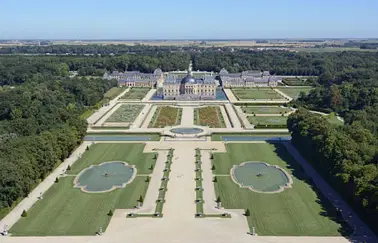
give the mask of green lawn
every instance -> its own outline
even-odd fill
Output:
[[[255,114],[279,114],[286,113],[292,110],[286,107],[272,106],[243,106],[245,107],[241,107],[244,113],[250,114],[254,113]]]
[[[123,92],[125,89],[126,91],[126,87],[114,87],[112,88],[104,94],[104,98],[113,99]]]
[[[296,99],[298,98],[300,93],[303,92],[307,94],[309,93],[311,89],[314,89],[311,87],[297,87],[293,88],[287,87],[283,88],[283,87],[281,88],[276,88],[279,90],[284,93],[290,97],[294,99]]]
[[[217,176],[217,182],[214,183],[217,196],[220,196],[223,206],[227,209],[249,209],[251,214],[247,218],[250,228],[255,227],[258,235],[288,236],[339,236],[341,231],[345,230],[339,223],[335,222],[336,212],[332,205],[328,202],[305,181],[306,176],[302,171],[297,163],[288,153],[282,144],[227,144],[227,153],[214,153],[214,158],[213,163],[215,167],[214,175],[230,175],[230,170],[233,165],[248,161],[261,161],[266,162],[272,165],[278,165],[292,176],[293,182],[293,187],[276,194],[266,194],[256,193],[246,188],[241,188],[233,182],[230,176]]]
[[[269,88],[248,88],[244,89],[238,88],[233,88],[232,91],[238,100],[243,100],[252,99],[256,100],[260,99],[264,100],[279,99],[281,100],[285,98],[273,90]]]
[[[148,184],[145,180],[145,176],[137,176],[133,182],[124,188],[115,190],[107,193],[85,193],[77,188],[73,188],[73,182],[75,175],[62,178],[45,193],[43,199],[39,201],[29,210],[26,218],[22,218],[11,228],[10,232],[16,236],[36,236],[59,235],[94,235],[98,230],[101,225],[105,231],[111,217],[107,215],[110,210],[132,208],[137,205],[137,201],[141,195],[145,196]],[[74,164],[68,174],[77,174],[83,169],[93,164],[97,164],[107,161],[125,161],[136,166],[138,174],[148,174],[151,172],[148,168],[155,163],[152,153],[147,154],[143,153],[144,144],[95,144]]]
[[[256,125],[286,125],[287,119],[289,117],[285,116],[248,116],[247,118],[250,123]]]
[[[151,88],[139,87],[134,87],[130,89],[129,92],[125,93],[125,95],[121,97],[121,99],[134,100],[139,100],[143,99],[150,89]]]
[[[143,108],[144,107],[143,105],[127,104],[123,104],[105,121],[108,122],[127,122],[129,123],[134,121],[135,119],[139,114]]]

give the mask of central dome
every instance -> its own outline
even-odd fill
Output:
[[[189,82],[194,83],[196,82],[194,78],[189,74],[187,75],[182,79],[181,84],[184,84]]]

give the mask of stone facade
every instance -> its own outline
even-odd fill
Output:
[[[134,87],[154,87],[162,83],[164,79],[164,75],[161,69],[154,69],[154,73],[142,73],[138,71],[128,71],[122,72],[114,71],[111,73],[106,72],[103,77],[105,79],[116,79],[119,81],[119,85],[121,86]]]
[[[187,75],[183,79],[176,75],[168,74],[165,80],[164,79],[162,94],[164,99],[173,100],[212,100],[216,99],[216,89],[218,85],[216,79],[215,81],[215,76],[209,75],[204,75],[200,78],[194,78],[192,75],[192,64],[190,63]]]
[[[222,86],[226,88],[233,87],[275,87],[280,80],[281,82],[280,78],[270,75],[269,71],[244,71],[241,73],[228,73],[227,69],[222,69],[219,74],[222,84]]]

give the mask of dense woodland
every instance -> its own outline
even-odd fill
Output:
[[[87,79],[79,76],[100,76],[106,71],[138,70],[142,72],[151,72],[158,67],[166,71],[186,69],[189,61],[193,61],[194,69],[213,71],[217,72],[224,67],[230,72],[238,72],[251,69],[260,70],[270,70],[272,74],[301,75],[315,75],[319,77],[316,87],[308,96],[302,95],[293,105],[304,108],[325,111],[335,111],[345,118],[346,125],[337,127],[328,123],[325,119],[310,114],[303,109],[289,118],[288,125],[293,137],[293,142],[313,163],[316,168],[324,173],[344,196],[365,214],[366,218],[374,225],[378,225],[378,139],[377,115],[378,111],[378,53],[372,52],[293,53],[275,51],[257,52],[245,50],[230,51],[226,48],[219,49],[211,48],[206,49],[166,47],[148,47],[106,46],[53,46],[63,53],[75,53],[75,47],[78,54],[89,53],[101,53],[101,56],[67,55],[46,56],[42,55],[0,55],[0,209],[11,206],[14,202],[23,197],[80,143],[86,128],[86,122],[79,117],[88,108],[99,102],[107,90],[116,85],[116,81],[108,81],[100,79]],[[79,78],[68,78],[69,71],[78,71]],[[20,46],[15,52],[22,51]],[[117,55],[106,55],[113,52]]]
[[[81,141],[86,131],[87,123],[79,117],[87,108],[93,106],[102,99],[105,92],[117,84],[117,82],[99,79],[68,78],[68,72],[67,65],[63,63],[51,63],[46,59],[44,63],[37,56],[34,60],[13,58],[14,64],[8,65],[13,62],[0,60],[0,66],[5,64],[8,72],[16,74],[11,77],[7,76],[2,68],[1,75],[1,83],[10,83],[15,86],[3,86],[0,91],[0,218],[5,213],[7,208],[13,205],[15,201],[24,197],[62,161],[66,158]]]
[[[373,58],[369,62],[370,67],[354,64],[344,71],[333,72],[328,70],[319,77],[319,86],[312,90],[309,95],[303,95],[293,104],[301,110],[288,118],[288,127],[292,135],[292,141],[302,153],[329,181],[344,197],[351,204],[358,210],[374,230],[378,232],[378,121],[378,95],[377,91],[378,77],[378,66]],[[345,126],[332,125],[322,117],[309,113],[307,109],[329,112],[336,112],[344,118]]]

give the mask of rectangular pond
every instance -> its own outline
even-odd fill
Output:
[[[289,141],[291,140],[291,136],[283,136],[271,137],[265,136],[267,137],[261,136],[241,136],[233,135],[235,136],[229,135],[231,136],[221,136],[221,140],[224,141],[277,141]]]
[[[88,135],[84,137],[84,141],[151,141],[153,137],[149,136],[140,136],[136,135],[134,136],[126,135],[128,136],[116,135],[117,136],[111,135],[107,135],[109,136],[103,135],[100,136],[96,135]]]

